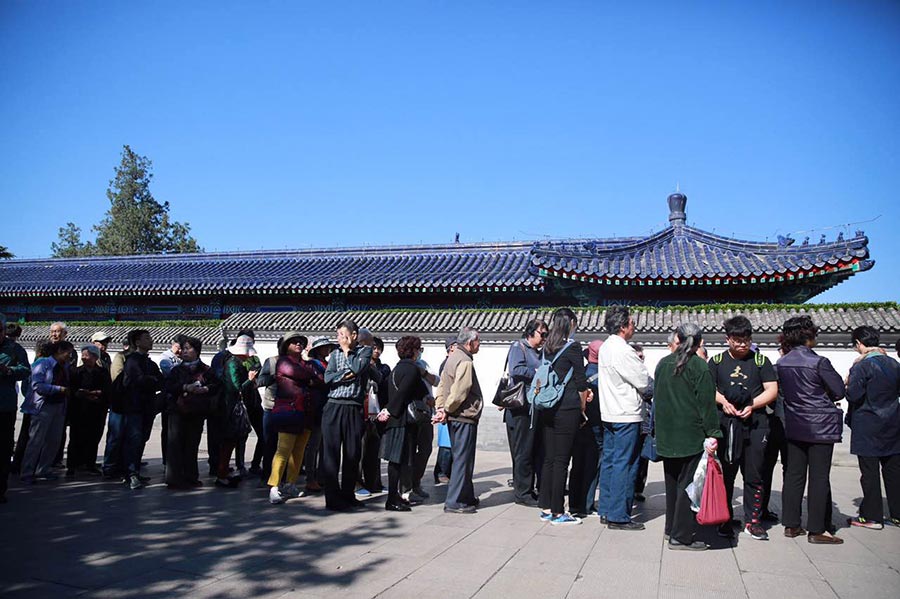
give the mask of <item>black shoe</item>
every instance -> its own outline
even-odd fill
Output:
[[[359,500],[354,498],[353,500],[349,501],[347,505],[351,508],[363,508],[367,505],[365,503]]]
[[[215,483],[214,483],[216,487],[223,488],[234,489],[238,488],[240,481],[234,478],[230,478],[226,479],[216,478]]]
[[[700,541],[695,541],[689,544],[682,543],[670,538],[668,542],[668,548],[671,550],[702,551],[709,549],[708,545]]]
[[[599,517],[601,524],[606,525],[608,525],[608,520],[607,516],[599,516]]]
[[[646,501],[646,497],[641,493],[635,493],[634,496],[634,500],[638,502],[644,502]]]
[[[588,516],[586,513],[582,512],[571,512],[571,516],[580,520],[585,520]]]
[[[146,461],[143,461],[140,463],[141,467],[145,467],[149,465],[150,464]]]
[[[480,503],[480,498],[476,497],[471,505],[471,506],[475,508],[479,507]]]
[[[511,478],[507,480],[507,486],[510,487],[514,487],[514,479]]]
[[[75,477],[76,473],[76,471],[74,469],[70,468],[66,470],[65,476],[71,478],[71,477]]]
[[[330,511],[341,512],[349,512],[352,508],[345,503],[340,502],[328,503],[326,501],[326,509]]]
[[[722,524],[718,527],[717,531],[717,535],[723,538],[734,539],[735,535],[734,529],[730,521]]]
[[[471,514],[476,513],[476,508],[472,505],[468,505],[459,507],[453,507],[445,506],[442,510],[446,513]]]
[[[401,502],[390,502],[390,501],[385,504],[385,511],[406,512],[411,512],[411,507]]]
[[[538,507],[538,501],[533,498],[529,496],[522,499],[516,499],[515,504],[524,506],[529,507]]]
[[[779,523],[779,517],[777,513],[767,510],[765,510],[761,515],[761,521],[772,523]]]
[[[645,527],[642,523],[631,521],[627,522],[608,522],[608,528],[614,530],[622,530],[635,531],[644,530]]]

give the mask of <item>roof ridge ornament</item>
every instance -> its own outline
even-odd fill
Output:
[[[670,195],[669,194],[667,201],[670,213],[669,216],[669,221],[672,226],[680,227],[685,225],[686,219],[686,213],[685,209],[687,200],[687,197],[679,191]]]

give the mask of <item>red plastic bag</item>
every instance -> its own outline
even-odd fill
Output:
[[[698,524],[703,525],[718,525],[729,521],[730,517],[723,476],[720,464],[714,457],[709,456],[707,462],[707,471],[702,493],[700,509],[696,517]]]

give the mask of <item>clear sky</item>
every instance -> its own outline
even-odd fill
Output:
[[[106,189],[125,143],[154,162],[154,197],[171,203],[173,218],[188,222],[205,250],[452,242],[456,231],[464,241],[643,235],[667,226],[666,196],[677,186],[688,195],[688,224],[754,241],[792,232],[799,240],[865,229],[876,266],[815,299],[820,302],[900,300],[900,201],[900,3],[893,1],[538,2],[508,1],[328,2],[61,2],[0,0],[0,197],[8,222],[0,241],[19,257],[48,256],[59,227],[72,220],[88,233],[107,208]]]

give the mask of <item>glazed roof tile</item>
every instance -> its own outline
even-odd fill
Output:
[[[723,237],[684,225],[669,227],[646,238],[631,238],[603,244],[590,240],[547,241],[534,244],[531,255],[532,271],[548,270],[560,274],[600,278],[657,280],[664,279],[752,277],[795,274],[805,271],[857,264],[857,270],[865,271],[875,264],[869,259],[868,240],[860,231],[851,239],[798,245],[754,242]]]

